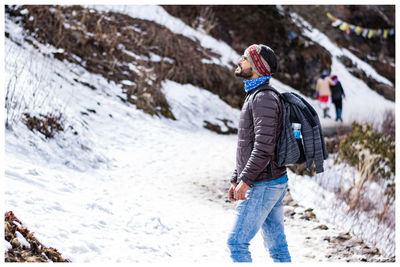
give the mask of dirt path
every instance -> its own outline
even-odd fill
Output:
[[[352,236],[348,233],[342,231],[337,226],[320,222],[311,209],[300,205],[292,199],[289,191],[284,198],[285,230],[289,248],[293,262],[394,262],[395,258],[387,258],[381,255],[378,249],[367,246],[362,239]],[[220,203],[225,209],[234,210],[236,205],[228,200],[225,192],[228,190],[229,181],[222,185],[223,181],[216,181],[210,185],[199,183],[203,196],[208,196],[208,200]],[[250,249],[254,262],[259,262],[272,261],[269,257],[263,246],[263,242],[260,232],[251,242]]]

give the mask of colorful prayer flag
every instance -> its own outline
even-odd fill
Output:
[[[375,36],[375,34],[376,30],[374,29],[370,29],[369,34],[368,32],[368,37],[369,39]]]
[[[333,16],[330,12],[325,13],[332,22],[331,25],[335,27],[339,27],[341,31],[345,31],[348,35],[349,34],[354,31],[357,35],[361,35],[365,38],[370,38],[384,36],[382,37],[386,39],[389,35],[391,36],[395,34],[395,30],[394,28],[390,29],[373,29],[365,28],[345,22],[338,18]]]
[[[369,29],[365,28],[363,31],[362,35],[364,38],[368,36],[367,35],[369,31]]]
[[[335,18],[335,17],[332,16],[330,12],[327,12],[326,15],[332,20],[336,19]]]
[[[389,29],[384,29],[383,36],[384,39],[386,39],[388,35],[389,31]]]
[[[342,25],[343,23],[340,19],[336,19],[332,22],[332,26],[336,27]]]
[[[343,24],[339,27],[342,31],[346,31],[348,29],[349,25],[347,22],[343,22]]]

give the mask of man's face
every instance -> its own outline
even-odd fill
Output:
[[[253,73],[250,63],[245,56],[242,56],[238,61],[238,66],[235,71],[235,76],[237,77],[241,77],[245,79],[248,79],[252,77]]]

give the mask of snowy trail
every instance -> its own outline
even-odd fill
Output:
[[[110,128],[98,129],[98,133],[106,133],[97,139],[109,144],[103,148],[108,151],[108,157],[113,159],[113,166],[108,170],[95,170],[87,172],[78,172],[62,168],[49,170],[32,162],[11,157],[7,158],[6,175],[6,194],[15,196],[7,201],[7,208],[19,213],[21,207],[29,204],[32,208],[30,213],[19,215],[27,222],[36,222],[30,228],[36,229],[37,237],[54,245],[74,261],[90,261],[97,260],[115,261],[114,254],[125,250],[117,260],[126,261],[151,262],[171,257],[175,260],[190,261],[207,260],[210,256],[215,258],[215,253],[210,253],[209,243],[219,239],[214,235],[226,235],[225,225],[219,223],[221,217],[226,217],[215,206],[197,197],[193,181],[204,179],[212,175],[221,176],[221,165],[231,163],[232,153],[226,153],[226,157],[213,162],[205,161],[203,155],[208,154],[211,160],[217,158],[216,154],[226,149],[226,143],[233,138],[217,138],[212,133],[213,139],[207,138],[207,133],[193,133],[154,126],[158,123],[141,121],[139,129],[115,124],[104,124]],[[156,133],[144,132],[147,127]],[[136,131],[141,131],[143,136],[138,136]],[[215,244],[215,249],[223,247]],[[117,134],[115,129],[122,129]]]
[[[100,116],[94,116],[92,125],[96,130],[93,138],[100,141],[97,146],[111,161],[108,167],[81,172],[60,165],[57,169],[50,169],[29,159],[18,159],[12,152],[12,133],[8,134],[6,177],[6,189],[7,208],[14,211],[35,231],[37,238],[58,249],[73,262],[220,262],[230,262],[225,242],[234,217],[234,204],[223,204],[219,201],[210,201],[213,197],[201,191],[199,184],[220,184],[229,179],[236,146],[236,136],[222,136],[203,130],[195,131],[173,126],[169,121],[136,117],[140,112],[121,105],[120,110],[114,108],[113,119],[106,120]],[[327,235],[334,235],[339,232],[331,225],[329,231],[314,230],[318,223],[286,217],[286,230],[289,247],[294,262],[324,261],[333,251],[323,239]],[[263,248],[261,235],[259,233],[251,243],[254,262],[272,262]],[[107,110],[107,105],[102,103],[103,111]]]
[[[208,200],[214,198],[202,193],[200,184],[227,183],[233,169],[236,145],[236,136],[222,136],[197,127],[188,127],[185,122],[154,118],[134,108],[123,104],[116,98],[104,97],[102,93],[75,86],[65,86],[59,97],[74,95],[73,104],[67,112],[73,114],[96,105],[96,113],[84,118],[90,130],[88,134],[93,143],[92,152],[104,160],[94,168],[85,167],[93,164],[91,159],[81,158],[82,164],[75,163],[79,168],[74,168],[64,162],[74,156],[77,151],[59,146],[60,140],[44,141],[21,124],[16,125],[13,131],[6,131],[5,199],[7,209],[12,210],[34,231],[38,239],[60,250],[64,256],[75,262],[230,262],[226,241],[234,217],[234,204],[223,204]],[[287,232],[289,247],[294,261],[307,262],[311,259],[322,260],[329,251],[326,243],[321,242],[322,237],[306,241],[304,236],[315,226],[288,219]],[[253,257],[255,262],[271,262],[263,247],[259,234],[252,242]],[[65,155],[63,159],[52,157],[53,153],[57,155]],[[77,146],[71,140],[66,146]],[[197,92],[186,88],[191,95]],[[167,94],[171,101],[174,94]],[[224,200],[226,192],[221,192]],[[203,96],[198,95],[199,102]]]
[[[135,127],[125,128],[105,123],[102,138],[108,145],[109,157],[113,159],[113,166],[107,170],[100,169],[87,172],[76,172],[67,168],[49,169],[24,161],[8,158],[7,163],[6,184],[6,196],[13,194],[13,200],[7,200],[7,207],[17,213],[35,232],[38,239],[45,240],[47,244],[58,248],[63,254],[74,262],[159,262],[163,261],[178,262],[230,262],[225,242],[234,216],[234,204],[224,205],[209,200],[193,182],[198,182],[207,184],[214,180],[226,178],[231,167],[236,141],[235,136],[227,137],[205,132],[199,133],[165,127],[162,123],[149,122],[158,134],[154,136],[145,134],[140,138],[134,139],[131,134],[136,131]],[[286,229],[289,246],[294,261],[303,262],[325,260],[325,255],[332,253],[322,238],[329,233],[321,231],[313,231],[312,238],[306,239],[317,223],[286,218]],[[270,261],[262,245],[262,239],[259,233],[252,243],[253,258],[255,262]],[[174,136],[166,148],[163,138],[169,138],[172,133],[174,129]],[[115,133],[115,129],[124,129],[123,133]],[[147,128],[143,120],[140,128]],[[20,209],[27,204],[30,208]],[[196,139],[196,146],[192,146]],[[192,170],[197,167],[197,172]]]

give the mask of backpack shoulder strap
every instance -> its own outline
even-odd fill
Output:
[[[261,85],[259,89],[255,89],[257,90],[252,94],[249,97],[248,103],[248,107],[250,114],[251,119],[253,122],[253,117],[252,108],[253,102],[255,97],[259,92],[267,90],[270,90],[274,92],[278,95],[278,97],[282,98],[282,95],[275,89],[269,85]]]

